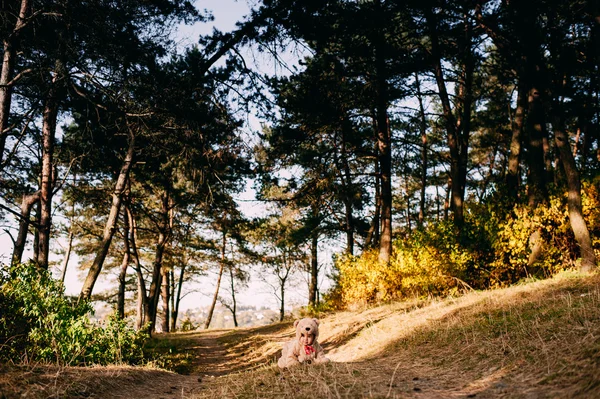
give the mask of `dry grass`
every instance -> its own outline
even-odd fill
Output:
[[[187,354],[189,376],[144,368],[41,369],[43,376],[29,369],[4,369],[11,377],[0,376],[0,391],[8,397],[55,397],[250,398],[481,398],[600,398],[600,276],[583,276],[564,274],[553,279],[515,286],[507,289],[471,293],[462,297],[397,303],[360,311],[336,313],[322,318],[320,340],[333,363],[327,365],[300,367],[282,372],[274,365],[282,344],[293,335],[292,323],[281,323],[257,328],[173,334],[161,337],[157,348],[169,348],[168,353]]]
[[[571,397],[600,398],[600,277],[564,274],[553,279],[515,286],[508,289],[471,293],[462,297],[383,306],[361,312],[342,312],[322,319],[320,338],[334,364],[322,366],[303,367],[281,373],[272,363],[252,372],[230,374],[204,385],[201,393],[193,398],[226,397],[249,398],[278,397],[301,398],[419,397],[436,398],[472,397],[495,398],[558,398]],[[258,352],[271,347],[265,344],[254,349]]]

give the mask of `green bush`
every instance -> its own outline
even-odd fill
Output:
[[[93,310],[89,303],[77,303],[64,296],[62,284],[54,280],[47,271],[38,268],[31,264],[24,264],[9,268],[3,266],[0,271],[0,360],[16,362],[40,361],[64,365],[105,364],[123,363],[136,364],[143,360],[143,347],[146,337],[141,333],[137,333],[124,322],[111,315],[103,326],[92,323],[89,317]]]

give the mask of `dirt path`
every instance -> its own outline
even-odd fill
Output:
[[[183,334],[174,334],[157,338],[168,340],[174,344],[178,351],[187,351],[191,356],[191,371],[188,376],[153,368],[122,366],[96,367],[14,366],[0,365],[0,399],[25,398],[67,398],[163,399],[188,398],[201,391],[206,383],[212,379],[232,372],[233,363],[229,360],[233,357],[217,339],[226,332],[210,331],[205,333]]]
[[[200,378],[209,377],[216,377],[231,373],[233,370],[231,360],[232,355],[227,350],[219,341],[218,338],[224,335],[224,331],[209,331],[200,335],[196,333],[187,335],[180,335],[180,339],[184,340],[184,344],[180,347],[193,353],[192,368],[191,374],[199,376]]]
[[[209,331],[205,333],[177,334],[169,335],[167,339],[174,343],[179,350],[188,352],[192,355],[191,370],[190,375],[184,375],[159,371],[153,375],[148,375],[145,381],[132,381],[125,393],[119,385],[113,390],[104,392],[98,397],[163,399],[176,398],[186,398],[200,392],[206,382],[214,378],[228,374],[234,371],[234,365],[231,361],[232,356],[219,341],[219,337],[226,333],[223,331]],[[159,335],[157,339],[163,339]]]

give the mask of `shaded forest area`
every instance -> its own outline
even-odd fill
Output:
[[[309,274],[308,305],[312,309],[506,285],[527,277],[547,277],[565,268],[594,271],[600,246],[600,11],[598,1],[259,1],[231,33],[216,31],[198,38],[198,44],[178,52],[172,38],[178,23],[203,23],[211,19],[201,1],[2,1],[3,62],[0,76],[0,220],[13,245],[2,267],[2,300],[22,316],[22,324],[1,320],[0,341],[12,340],[14,329],[30,334],[26,320],[53,312],[27,311],[27,291],[40,293],[47,306],[54,306],[77,320],[85,314],[91,298],[115,302],[114,331],[125,328],[123,318],[132,314],[136,331],[176,331],[181,298],[187,286],[209,270],[218,270],[216,287],[204,287],[215,294],[205,327],[209,326],[213,310],[219,300],[230,309],[235,321],[238,291],[250,278],[270,279],[285,317],[285,299],[293,273]],[[48,305],[48,295],[61,297],[60,281],[34,280],[56,267],[63,275],[74,252],[87,276],[79,297]],[[320,294],[319,251],[323,242],[337,242],[335,286],[331,293]],[[246,218],[235,199],[252,181],[259,200],[269,205],[263,217]],[[94,294],[97,278],[109,269],[119,272],[109,299]],[[267,74],[257,69],[251,57],[266,57],[288,71],[284,75]],[[244,123],[250,112],[263,121],[262,131],[252,133]],[[296,67],[283,64],[284,54],[302,54]],[[22,265],[26,248],[31,248],[33,266]],[[50,261],[52,251],[62,260],[58,265]],[[228,284],[229,298],[222,297],[222,285]],[[126,292],[135,292],[135,301],[126,301]]]

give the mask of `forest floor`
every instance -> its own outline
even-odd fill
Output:
[[[230,330],[215,330],[157,335],[152,342],[152,350],[160,355],[161,365],[174,371],[151,367],[112,366],[108,367],[57,367],[41,365],[14,366],[0,365],[0,398],[312,398],[600,398],[600,277],[563,274],[552,279],[522,284],[504,289],[468,293],[462,296],[439,299],[415,300],[359,310],[340,312],[321,316],[320,341],[332,362],[325,365],[302,366],[281,372],[275,364],[283,343],[294,335],[291,321],[261,327]]]

